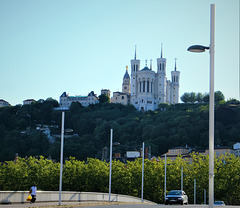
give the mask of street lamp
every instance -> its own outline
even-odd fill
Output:
[[[143,203],[143,197],[144,189],[143,191],[144,187],[144,158],[145,160],[144,156],[145,158],[144,154],[145,146],[144,147],[144,143],[143,141],[142,154],[142,181],[141,196],[141,203]]]
[[[211,10],[210,31],[210,47],[203,46],[199,45],[195,45],[188,48],[188,51],[193,52],[204,52],[204,51],[209,49],[210,55],[210,85],[209,106],[209,208],[213,208],[214,198],[214,64],[215,36],[215,4],[211,4]]]
[[[62,184],[62,177],[63,161],[63,153],[64,137],[64,132],[68,132],[68,133],[73,131],[72,129],[68,129],[64,130],[65,115],[65,111],[69,110],[69,108],[67,107],[57,107],[59,108],[54,108],[54,110],[57,110],[62,111],[62,120],[61,125],[62,123],[61,128],[61,145],[60,162],[60,171],[59,188],[59,205],[61,205],[61,200]]]
[[[164,176],[165,176],[164,179],[164,201],[166,197],[166,188],[167,178],[166,173],[167,169],[166,171],[167,165],[167,157],[165,153],[165,163]]]
[[[113,144],[113,129],[111,129],[110,144],[110,161],[109,176],[109,203],[111,200],[111,184],[112,168],[112,147],[113,145],[116,146],[121,144],[118,142],[114,142]]]

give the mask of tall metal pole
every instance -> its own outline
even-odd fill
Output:
[[[164,200],[165,202],[166,194],[166,161],[167,163],[166,157],[166,153],[165,155],[165,178],[164,191]]]
[[[204,205],[206,205],[206,189],[204,189]]]
[[[194,206],[196,203],[196,179],[194,179]]]
[[[209,105],[209,208],[213,208],[214,200],[214,62],[215,42],[215,4],[211,4],[211,14],[210,33],[210,86]]]
[[[143,204],[143,194],[144,190],[143,192],[144,186],[144,150],[145,146],[144,148],[144,143],[143,141],[142,154],[142,182],[141,197],[141,201]]]
[[[181,190],[183,190],[183,167],[181,167]]]
[[[62,120],[61,135],[61,148],[60,163],[60,173],[59,188],[59,205],[61,205],[61,200],[62,184],[62,177],[63,161],[63,154],[64,138],[64,127],[65,113],[66,112],[62,111]]]
[[[111,182],[112,168],[112,150],[113,136],[113,129],[111,129],[110,144],[110,162],[109,177],[109,203],[111,200]]]

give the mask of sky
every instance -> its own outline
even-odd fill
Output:
[[[156,59],[160,57],[162,44],[163,57],[167,59],[166,74],[169,80],[176,61],[177,68],[180,72],[180,97],[186,92],[194,92],[209,93],[209,52],[201,53],[191,53],[187,51],[188,47],[195,44],[209,46],[210,42],[210,4],[216,4],[215,23],[215,91],[220,90],[224,95],[226,100],[233,98],[240,99],[239,34],[239,0],[122,0],[0,0],[0,97],[12,105],[22,104],[25,99],[46,99],[50,97],[59,101],[61,94],[66,91],[70,96],[80,95],[84,96],[93,91],[99,96],[102,89],[108,89],[113,92],[122,90],[123,77],[128,65],[130,70],[130,61],[134,56],[136,44],[137,57],[141,62],[140,68],[144,68],[146,58],[149,66],[152,58],[153,70],[156,71]]]

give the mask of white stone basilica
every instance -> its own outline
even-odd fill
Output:
[[[134,59],[131,60],[131,78],[128,72],[128,67],[126,67],[126,71],[123,78],[122,88],[122,92],[113,92],[113,96],[111,99],[111,103],[120,103],[124,105],[130,104],[136,107],[140,111],[156,110],[159,104],[164,103],[171,104],[175,104],[179,102],[179,87],[180,73],[177,69],[175,59],[175,67],[173,71],[171,71],[171,81],[167,80],[166,73],[166,58],[163,58],[162,48],[160,58],[157,58],[157,72],[152,70],[152,59],[150,62],[150,68],[148,68],[147,63],[143,69],[140,69],[140,61],[136,55],[136,48],[135,53]],[[99,103],[97,95],[92,91],[86,96],[69,96],[65,91],[60,97],[60,107],[70,107],[71,103],[75,101],[80,102],[83,106],[87,106],[91,104],[95,104]],[[101,91],[101,94],[107,94],[110,98],[110,90],[105,89]]]
[[[180,73],[177,69],[176,64],[176,59],[175,62],[175,66],[174,71],[171,71],[171,81],[167,80],[166,73],[166,58],[163,58],[161,49],[161,57],[157,59],[157,72],[152,70],[152,60],[150,63],[150,68],[148,68],[147,63],[145,67],[140,70],[140,60],[137,59],[136,54],[136,48],[135,51],[135,57],[131,61],[131,81],[127,68],[123,80],[122,89],[122,93],[119,94],[119,99],[124,94],[129,96],[130,104],[134,105],[138,110],[148,111],[149,110],[153,110],[157,109],[159,104],[162,103],[174,104],[178,103],[179,99],[179,85]]]

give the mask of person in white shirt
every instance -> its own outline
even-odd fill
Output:
[[[31,203],[34,203],[36,200],[36,194],[37,188],[35,184],[30,188],[30,192],[29,192],[31,195],[32,196]]]

